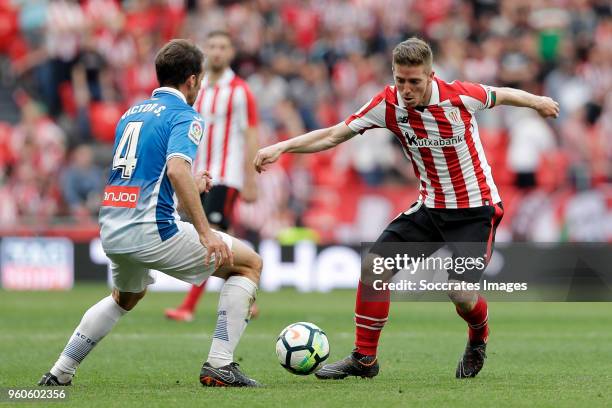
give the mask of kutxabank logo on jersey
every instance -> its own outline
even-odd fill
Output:
[[[409,146],[413,146],[421,148],[430,148],[439,147],[454,146],[462,143],[465,141],[465,137],[462,135],[449,138],[433,137],[435,138],[420,138],[416,136],[413,132],[407,131],[404,134]]]

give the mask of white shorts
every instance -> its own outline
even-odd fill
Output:
[[[107,254],[111,262],[111,268],[114,287],[121,292],[138,293],[144,291],[147,286],[155,282],[148,270],[152,269],[157,270],[191,284],[200,285],[215,271],[214,255],[212,255],[209,265],[205,265],[204,261],[207,250],[200,242],[198,234],[194,226],[188,222],[177,221],[178,231],[173,237],[153,247],[127,254]],[[213,231],[219,235],[228,246],[232,250],[232,238],[228,234],[218,231]]]

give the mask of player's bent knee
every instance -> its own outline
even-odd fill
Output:
[[[223,279],[227,279],[231,276],[237,275],[247,277],[258,285],[263,265],[263,262],[260,256],[251,248],[239,240],[233,238],[232,250],[234,255],[234,265],[225,265],[218,269],[212,275]]]
[[[256,283],[258,283],[260,278],[263,266],[263,262],[261,256],[254,252],[247,258],[246,267],[242,271],[242,275],[249,278]]]
[[[447,292],[447,294],[452,302],[458,307],[463,310],[468,311],[472,309],[477,300],[477,292],[471,291],[454,290]]]
[[[113,291],[113,298],[118,305],[125,310],[128,311],[132,310],[145,295],[146,293],[146,289],[143,291],[138,293],[124,292],[119,292],[116,288]]]
[[[252,249],[241,242],[235,246],[237,252],[235,256],[235,261],[238,260],[235,264],[238,266],[242,266],[252,271],[252,274],[258,277],[261,273],[263,266],[263,261],[260,255]]]
[[[263,267],[263,261],[260,255],[256,253],[255,252],[251,259],[251,268],[255,271],[258,276],[260,275]]]

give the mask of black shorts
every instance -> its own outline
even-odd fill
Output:
[[[204,211],[210,224],[223,231],[227,231],[230,227],[232,222],[234,207],[240,192],[237,189],[223,185],[214,185],[208,193],[202,193],[200,197]]]
[[[453,270],[448,270],[449,278],[463,281],[478,282],[490,259],[494,243],[496,229],[503,216],[503,207],[501,203],[473,208],[455,209],[437,209],[429,208],[417,201],[410,209],[393,220],[380,235],[370,252],[385,256],[393,255],[386,252],[390,250],[381,243],[423,243],[418,248],[419,255],[429,256],[443,246],[447,246],[453,257],[484,257],[483,268],[477,268],[470,273],[457,273]]]

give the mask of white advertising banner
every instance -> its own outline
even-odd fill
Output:
[[[66,238],[6,237],[0,243],[0,266],[2,278],[2,287],[7,290],[67,290],[73,288],[74,278],[74,250],[72,241]]]

